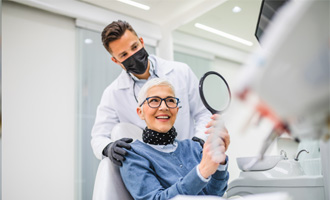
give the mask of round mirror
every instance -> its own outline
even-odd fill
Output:
[[[201,98],[202,101],[205,106],[212,114],[224,112],[229,106],[231,99],[231,93],[228,85],[225,79],[218,73],[213,71],[208,71],[210,72],[205,73],[201,79],[200,78],[199,86],[199,90]]]

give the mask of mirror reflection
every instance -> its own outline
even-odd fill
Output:
[[[229,106],[231,99],[231,95],[229,87],[226,81],[221,75],[216,72],[212,71],[205,73],[205,75],[201,78],[200,85],[200,92],[202,100],[207,109],[213,114],[217,112],[220,113],[224,112]]]

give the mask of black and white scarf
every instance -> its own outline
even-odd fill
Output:
[[[143,134],[142,136],[143,142],[150,144],[157,145],[162,145],[173,144],[174,141],[177,135],[177,133],[174,127],[173,127],[166,133],[160,133],[156,131],[149,129],[146,127],[144,131],[143,129]]]

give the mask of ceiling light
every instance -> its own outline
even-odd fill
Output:
[[[88,38],[83,41],[87,44],[92,44],[93,42],[93,40],[89,38]]]
[[[237,13],[241,11],[241,8],[237,6],[235,6],[232,10],[232,12]]]
[[[137,7],[144,10],[149,10],[150,8],[151,7],[146,5],[130,0],[117,0],[117,1],[128,4],[129,5]]]
[[[195,26],[196,27],[201,29],[215,34],[226,38],[229,39],[230,39],[243,44],[248,46],[252,46],[253,44],[252,42],[248,41],[236,36],[226,33],[210,27],[204,25],[199,23],[196,23]]]

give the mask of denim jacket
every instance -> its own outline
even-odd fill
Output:
[[[227,183],[229,178],[229,174],[226,167],[224,172],[218,170],[212,175],[208,181],[202,180],[198,175],[196,167],[200,163],[202,156],[202,148],[199,143],[189,140],[179,141],[176,150],[173,152],[167,153],[156,150],[147,144],[137,140],[132,145],[132,149],[128,150],[128,153],[122,167],[120,167],[120,172],[126,187],[134,199],[170,199],[178,195],[211,195],[222,196],[227,188]]]

